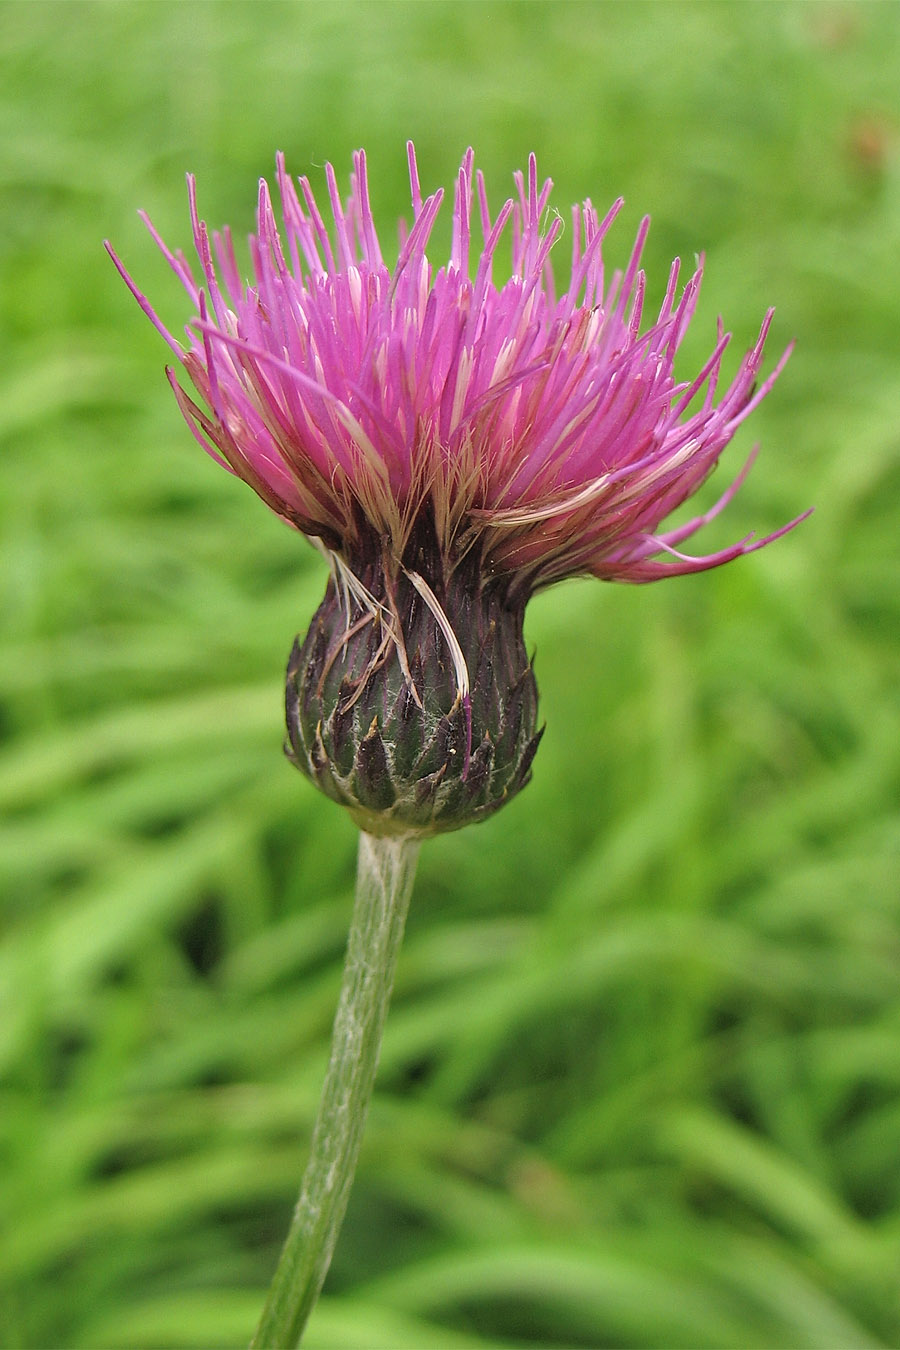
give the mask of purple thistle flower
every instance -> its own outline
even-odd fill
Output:
[[[172,336],[111,250],[118,270],[193,382],[200,404],[167,372],[180,408],[202,448],[252,487],[270,508],[325,549],[333,564],[333,582],[304,645],[296,644],[287,679],[291,757],[373,830],[373,812],[388,830],[448,828],[493,810],[525,782],[535,746],[536,690],[520,634],[523,605],[535,590],[575,574],[639,583],[710,568],[762,547],[794,527],[802,516],[763,539],[748,538],[712,554],[690,558],[679,547],[728,504],[745,478],[753,457],[712,509],[673,529],[660,526],[706,479],[737,429],[770,390],[790,351],[758,382],[771,311],[727,390],[716,396],[727,335],[720,326],[714,350],[693,381],[676,382],[673,361],[696,307],[702,263],[679,292],[679,261],[673,262],[659,315],[641,331],[645,279],[639,263],[650,222],[643,219],[626,271],[605,275],[601,243],[623,205],[619,199],[601,219],[589,200],[572,210],[571,277],[557,296],[549,259],[564,222],[548,212],[551,182],[538,186],[535,158],[494,219],[469,149],[456,181],[450,261],[435,272],[425,253],[444,192],[422,198],[412,144],[408,148],[413,217],[392,269],[384,262],[369,203],[365,154],[356,153],[349,200],[342,205],[332,165],[325,166],[333,223],[327,227],[305,176],[296,189],[279,154],[276,166],[284,234],[279,232],[266,182],[260,184],[251,285],[242,282],[229,231],[211,235],[198,215],[194,179],[188,178],[193,235],[202,280],[142,217],[196,307],[184,347]],[[494,257],[505,231],[512,233],[512,275],[500,285],[493,278]],[[481,249],[473,248],[473,212],[480,217]]]

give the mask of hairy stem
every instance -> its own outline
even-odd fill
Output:
[[[383,1030],[416,867],[418,842],[409,838],[377,838],[361,832],[359,845],[357,887],[340,998],[333,1031],[331,1056],[313,1136],[310,1155],[288,1236],[251,1346],[253,1350],[290,1350],[297,1345],[324,1282],[348,1201],[376,1073]]]

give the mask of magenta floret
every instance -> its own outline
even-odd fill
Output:
[[[675,382],[673,360],[696,308],[702,262],[679,292],[679,262],[673,263],[660,313],[641,331],[645,278],[639,264],[650,220],[643,220],[626,269],[605,277],[601,245],[623,202],[617,201],[601,219],[589,200],[572,210],[572,253],[569,286],[557,297],[549,259],[564,222],[549,212],[550,179],[538,186],[536,159],[493,219],[471,149],[465,154],[455,189],[451,259],[435,271],[425,253],[444,193],[422,197],[412,144],[408,150],[413,215],[392,270],[383,259],[369,201],[365,154],[355,154],[350,197],[342,204],[333,168],[325,166],[331,219],[327,226],[306,177],[291,181],[279,154],[277,172],[283,227],[279,231],[266,182],[260,184],[256,233],[250,240],[253,281],[243,283],[228,230],[211,235],[197,213],[194,179],[187,179],[199,282],[182,254],[172,252],[143,218],[196,308],[184,345],[173,337],[113,253],[114,261],[143,309],[169,344],[200,397],[197,402],[168,374],[183,415],[203,448],[248,483],[277,514],[352,562],[365,530],[387,539],[399,560],[418,517],[426,510],[449,557],[470,552],[474,540],[490,574],[509,574],[522,594],[579,572],[636,583],[706,569],[760,548],[799,523],[702,557],[686,556],[679,547],[732,500],[750,464],[712,509],[676,529],[660,529],[665,519],[703,484],[736,431],[770,389],[789,353],[759,380],[771,310],[728,388],[716,397],[721,363],[730,336],[721,329],[708,361],[690,384]],[[498,243],[507,229],[512,233],[512,274],[500,284],[492,276]],[[473,214],[480,220],[480,248],[474,241]]]

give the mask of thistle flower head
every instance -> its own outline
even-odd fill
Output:
[[[572,210],[570,284],[557,294],[549,258],[565,226],[549,209],[550,180],[539,185],[535,160],[515,179],[516,193],[492,216],[484,182],[468,150],[456,178],[450,260],[435,270],[426,252],[444,193],[422,196],[413,146],[408,146],[413,221],[401,229],[397,262],[386,264],[370,208],[365,155],[355,154],[349,199],[342,201],[331,165],[325,166],[331,219],[327,225],[307,178],[292,182],[279,155],[280,231],[266,182],[260,184],[256,233],[250,239],[253,281],[243,282],[229,231],[211,234],[198,215],[193,178],[187,179],[198,273],[145,222],[187,292],[195,311],[183,344],[174,338],[114,256],[117,267],[197,390],[198,402],[168,373],[180,409],[202,448],[252,487],[271,509],[326,550],[333,568],[329,591],[304,643],[295,646],[288,672],[289,754],[331,795],[349,806],[364,827],[382,832],[450,828],[493,811],[526,781],[535,747],[536,689],[521,634],[523,606],[535,590],[577,573],[636,583],[710,568],[766,545],[797,523],[704,556],[688,557],[680,546],[728,503],[744,479],[748,464],[711,510],[671,529],[663,523],[706,479],[736,430],[770,389],[789,353],[759,380],[771,310],[727,389],[717,387],[728,336],[723,330],[694,380],[676,381],[673,361],[696,307],[702,263],[682,286],[676,259],[657,315],[645,323],[641,256],[650,220],[643,220],[626,268],[606,275],[601,248],[623,202],[601,217],[588,200]],[[511,275],[495,279],[495,259],[503,239],[511,240]]]

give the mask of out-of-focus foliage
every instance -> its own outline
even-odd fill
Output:
[[[708,534],[710,548],[816,505],[816,516],[788,539],[720,572],[640,590],[577,582],[538,599],[528,616],[548,727],[528,792],[488,825],[426,845],[360,1173],[310,1348],[547,1346],[868,1347],[900,1340],[900,908],[898,904],[897,513],[900,472],[900,13],[894,4],[268,3],[24,3],[0,11],[0,511],[2,515],[0,829],[0,1336],[5,1347],[205,1347],[246,1342],[287,1227],[324,1065],[352,890],[355,830],[280,757],[282,661],[324,585],[320,559],[198,451],[162,379],[166,352],[101,253],[107,234],[176,331],[187,307],[133,213],[145,205],[172,244],[190,240],[182,174],[195,170],[206,217],[249,231],[257,181],[282,147],[292,170],[319,178],[326,157],[345,175],[353,146],[368,147],[375,210],[385,227],[406,208],[404,139],[415,137],[425,186],[447,183],[471,141],[496,205],[531,149],[557,183],[555,202],[629,200],[608,247],[611,264],[623,264],[639,214],[651,211],[649,303],[660,300],[670,256],[707,252],[706,290],[683,370],[712,347],[718,311],[745,348],[769,302],[779,305],[771,352],[798,338],[787,372],[727,458],[732,474],[757,437],[764,453],[743,494]]]

